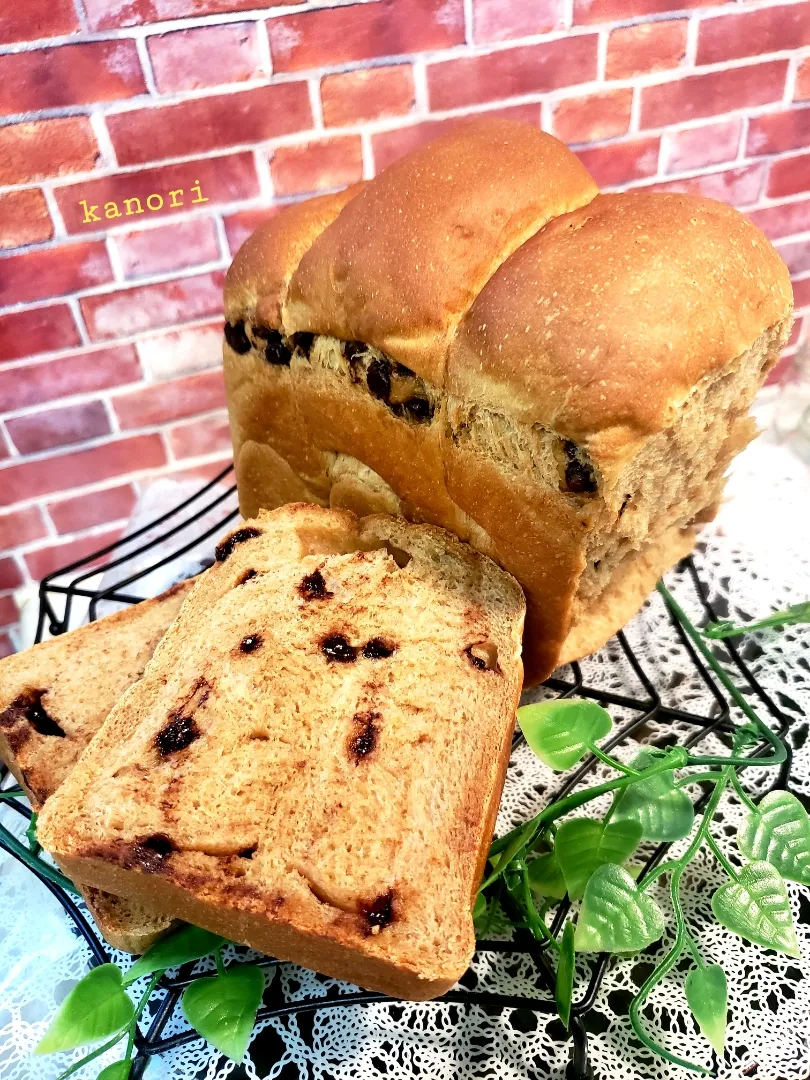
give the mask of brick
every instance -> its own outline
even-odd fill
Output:
[[[4,501],[8,504],[94,483],[133,472],[156,467],[166,463],[163,442],[158,434],[147,434],[111,441],[95,447],[66,453],[6,467],[2,474],[3,479],[2,492]]]
[[[212,480],[222,472],[225,466],[232,461],[232,448],[230,443],[224,452],[211,461],[194,465],[177,465],[160,471],[159,478],[170,477],[179,482],[191,480],[197,481],[199,486]],[[232,475],[225,478],[224,483],[231,483],[233,479]],[[147,482],[142,481],[142,486]],[[159,479],[156,474],[155,479]]]
[[[732,14],[701,19],[699,24],[696,60],[697,65],[711,64],[810,45],[810,2],[772,6],[752,11],[739,11]]]
[[[11,655],[16,651],[9,635],[4,633],[5,634],[0,634],[0,658],[4,658]]]
[[[441,120],[431,120],[374,134],[371,139],[376,172],[379,172],[400,157],[465,122],[465,117],[454,117]],[[539,126],[540,122],[540,108],[538,104],[530,104],[488,110],[480,115],[509,117]]]
[[[113,276],[104,242],[81,242],[9,256],[2,261],[3,273],[0,277],[0,307],[62,295],[111,281]]]
[[[751,165],[654,185],[653,190],[683,192],[696,194],[721,201],[737,207],[750,206],[759,199],[763,187],[766,170],[764,162]]]
[[[69,566],[73,563],[87,558],[119,539],[124,531],[122,526],[85,536],[67,543],[60,541],[25,554],[24,559],[32,580],[39,581]],[[86,562],[86,567],[103,565],[109,561],[113,553],[107,553]]]
[[[655,137],[645,137],[579,151],[577,155],[598,184],[611,187],[620,185],[654,175],[657,170],[659,147],[659,139]]]
[[[72,184],[55,189],[56,201],[69,232],[93,231],[109,226],[110,221],[125,225],[129,216],[139,223],[174,213],[187,213],[203,202],[208,210],[219,204],[254,198],[259,192],[254,157],[251,151],[204,160],[195,160]],[[84,220],[88,215],[82,201],[102,219],[102,223]],[[146,202],[153,193],[160,196],[162,205],[155,199],[151,200],[154,210]],[[170,198],[170,192],[181,190],[183,194]],[[199,184],[199,191],[191,190],[195,184]],[[130,199],[128,208],[123,202]],[[122,217],[115,217],[116,210]]]
[[[0,626],[7,627],[17,622],[19,618],[19,612],[12,595],[0,596]],[[0,656],[9,654],[0,652]],[[0,638],[1,643],[3,638]]]
[[[259,142],[312,127],[312,117],[307,85],[302,81],[272,85],[236,93],[198,97],[173,105],[155,107],[108,115],[106,121],[119,164],[134,165],[167,158],[202,153],[234,145]]]
[[[138,351],[145,370],[151,379],[167,379],[219,366],[222,360],[223,321],[145,339],[138,343]]]
[[[771,168],[767,191],[768,198],[776,198],[803,193],[810,188],[810,152],[792,157],[773,161]]]
[[[321,81],[320,88],[324,121],[327,126],[343,126],[377,120],[383,117],[408,114],[414,105],[414,88],[412,67],[406,64],[392,66],[362,69],[325,76]]]
[[[0,128],[0,184],[11,185],[78,172],[91,170],[98,160],[99,150],[88,119],[80,115],[62,118],[10,125]]]
[[[223,375],[220,368],[185,378],[153,385],[113,398],[113,404],[120,426],[124,430],[161,424],[168,421],[212,411],[225,406],[225,395]]]
[[[71,533],[113,521],[129,519],[137,500],[136,492],[131,484],[124,484],[83,495],[75,496],[48,503],[47,510],[59,534]]]
[[[247,22],[202,27],[159,35],[151,35],[146,39],[157,88],[162,93],[171,93],[252,79],[263,74],[256,23]]]
[[[800,61],[797,71],[794,93],[794,100],[810,100],[810,57],[806,57]]]
[[[72,0],[25,0],[19,3],[7,2],[0,9],[0,42],[7,45],[16,42],[30,41],[76,33],[81,29]]]
[[[237,212],[224,217],[224,222],[228,244],[231,256],[235,255],[241,245],[255,230],[261,224],[278,211],[279,207],[262,207]]]
[[[705,6],[705,0],[574,0],[574,25],[626,21],[651,15],[664,14],[674,10],[681,10]]]
[[[7,590],[14,589],[23,584],[24,579],[17,563],[12,557],[0,558],[0,589]]]
[[[754,211],[749,211],[747,215],[771,240],[810,231],[810,198],[773,206]]]
[[[80,393],[93,392],[140,381],[142,376],[134,346],[129,346],[81,352],[38,363],[12,368],[0,369],[0,401],[4,410],[13,411]]]
[[[363,171],[361,141],[359,136],[352,135],[312,141],[296,145],[280,147],[271,155],[270,165],[275,194],[286,195],[342,187],[361,180]]]
[[[744,108],[758,106],[781,100],[784,90],[788,64],[786,59],[691,76],[643,88],[641,104],[641,128],[660,127],[693,119],[710,116]]]
[[[220,252],[215,225],[211,218],[200,217],[155,228],[136,231],[116,236],[115,241],[125,278],[130,279],[174,271],[219,260]]]
[[[685,55],[688,20],[681,19],[639,24],[615,29],[609,34],[607,52],[606,79],[623,79],[659,70],[673,68],[681,64]]]
[[[80,337],[70,308],[65,303],[37,308],[31,308],[0,316],[0,363],[40,353],[73,347],[80,344]]]
[[[564,5],[561,0],[534,0],[530,3],[525,0],[473,0],[473,36],[476,43],[501,41],[544,33],[560,28],[564,25]]]
[[[27,189],[8,192],[0,196],[0,248],[13,248],[48,240],[53,236],[53,226],[44,196],[40,189]]]
[[[554,107],[552,132],[566,143],[581,143],[598,141],[625,134],[629,129],[633,92],[630,88],[585,95],[580,97],[563,99]]]
[[[598,35],[588,34],[553,41],[501,50],[482,56],[465,57],[428,65],[427,73],[431,110],[451,109],[525,94],[546,92],[563,86],[571,86],[596,79]]]
[[[24,455],[36,453],[53,448],[87,441],[110,433],[111,429],[106,410],[101,400],[84,403],[6,419],[6,428],[17,450]]]
[[[665,134],[665,173],[685,171],[734,160],[738,152],[742,122],[739,117],[727,120],[671,132]]]
[[[0,56],[0,115],[124,99],[145,92],[146,88],[135,41],[119,40],[66,45],[50,49],[34,50]]]
[[[746,151],[749,156],[777,153],[788,150],[799,149],[810,145],[810,107],[792,109],[750,118]]]
[[[96,296],[84,297],[80,304],[90,337],[94,341],[137,334],[145,330],[171,326],[221,312],[225,271],[215,271],[207,274],[195,275],[157,284],[144,285]]]
[[[220,451],[224,451],[232,446],[227,414],[224,410],[220,415],[198,419],[190,423],[175,426],[169,429],[168,437],[172,452],[176,460],[207,455]]]
[[[465,42],[463,0],[378,0],[374,3],[352,5],[282,16],[267,22],[274,72],[294,71],[443,48]]]
[[[801,309],[810,308],[810,278],[805,278],[805,279],[793,283],[794,299],[795,309]]]
[[[778,245],[778,251],[793,276],[810,272],[810,241],[805,240]]]
[[[40,510],[38,506],[30,506],[0,514],[0,551],[8,551],[16,548],[47,535],[47,529]]]
[[[257,5],[256,0],[82,0],[91,29],[100,30],[137,25],[187,17],[236,12],[255,9]],[[272,0],[273,7],[278,7],[297,2],[300,0]]]

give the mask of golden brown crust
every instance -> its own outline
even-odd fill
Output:
[[[345,205],[361,191],[364,185],[360,182],[338,193],[328,194],[286,206],[276,212],[252,234],[239,250],[227,274],[224,298],[226,319],[232,322],[247,317],[254,318],[264,325],[276,328],[280,326],[280,310],[290,279],[302,256],[321,232],[336,218]]]
[[[468,312],[451,347],[448,370],[448,391],[462,399],[499,408],[525,423],[540,423],[571,439],[586,442],[592,455],[609,460],[639,440],[672,424],[684,399],[704,376],[723,367],[748,350],[763,331],[787,318],[793,306],[790,279],[784,263],[765,237],[736,210],[717,202],[692,195],[635,192],[600,196],[584,207],[556,219],[520,247],[490,280]]]
[[[276,955],[379,990],[420,999],[441,993],[463,973],[474,950],[472,899],[490,839],[522,678],[519,648],[525,602],[517,583],[490,561],[441,530],[388,517],[357,518],[345,510],[293,505],[242,523],[217,546],[217,562],[201,578],[139,681],[123,696],[67,781],[49,801],[38,824],[41,841],[80,882],[113,891]]]
[[[557,139],[527,125],[500,118],[466,123],[385,169],[346,207],[303,257],[292,279],[283,312],[284,328],[290,332],[308,330],[372,344],[438,386],[443,386],[447,344],[458,322],[492,273],[512,251],[552,218],[587,203],[597,192],[596,185],[575,156]]]

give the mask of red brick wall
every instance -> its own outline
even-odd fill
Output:
[[[209,472],[229,454],[219,365],[222,276],[234,252],[268,205],[367,177],[463,114],[492,111],[528,119],[567,140],[606,187],[650,186],[698,191],[742,207],[777,243],[798,279],[797,306],[810,308],[810,3],[741,2],[699,7],[699,0],[310,0],[259,9],[255,0],[12,0],[0,6],[0,412],[0,652],[8,648],[7,630],[17,617],[10,591],[118,535],[143,480],[166,473]],[[138,197],[144,214],[107,220],[103,204]],[[80,200],[97,207],[101,220],[86,222]],[[810,320],[800,317],[790,351],[794,351]],[[145,210],[148,195],[162,194],[162,208]],[[184,204],[172,210],[168,192],[181,189]],[[191,202],[196,181],[205,201]]]

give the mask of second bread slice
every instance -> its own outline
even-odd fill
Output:
[[[216,564],[203,575],[138,683],[127,692],[40,820],[40,841],[78,881],[152,903],[158,909],[276,956],[370,988],[415,1000],[437,996],[461,977],[475,949],[471,911],[498,806],[521,682],[520,644],[525,600],[516,582],[493,563],[441,530],[382,517],[358,519],[348,512],[293,505],[248,521],[218,545]]]

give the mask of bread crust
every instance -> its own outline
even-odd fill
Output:
[[[137,684],[126,692],[70,777],[46,806],[38,826],[41,843],[82,884],[105,888],[277,956],[384,992],[419,1000],[442,993],[462,975],[475,948],[471,908],[491,837],[522,681],[520,654],[524,599],[516,582],[484,557],[441,530],[380,515],[359,519],[347,511],[290,505],[244,523],[218,545],[216,563],[201,578]],[[349,659],[332,663],[326,644],[339,630]]]

